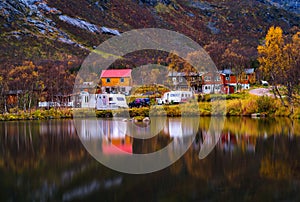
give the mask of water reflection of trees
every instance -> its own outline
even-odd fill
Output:
[[[55,163],[59,165],[60,162],[73,162],[87,156],[86,152],[76,134],[72,121],[58,121],[54,120],[52,121],[31,121],[9,122],[5,122],[1,123],[0,130],[1,135],[0,138],[1,153],[0,160],[4,168],[14,170],[18,172],[22,172],[28,169],[35,169],[47,162],[48,163]]]
[[[65,193],[71,193],[75,190],[84,189],[96,183],[96,187],[86,199],[102,198],[100,199],[140,200],[146,196],[170,199],[170,196],[194,200],[208,197],[218,200],[231,199],[231,194],[236,194],[237,200],[242,200],[248,197],[252,200],[257,200],[263,198],[274,199],[274,191],[290,197],[291,189],[300,189],[300,167],[299,163],[300,155],[299,121],[294,121],[287,119],[267,119],[227,118],[218,143],[214,150],[203,160],[199,160],[198,155],[208,130],[211,118],[200,119],[199,127],[194,142],[184,156],[167,169],[148,175],[136,176],[121,174],[106,168],[92,159],[85,150],[76,134],[72,121],[18,122],[2,122],[0,126],[0,173],[3,177],[2,182],[3,190],[0,195],[9,197],[5,191],[5,187],[11,187],[16,192],[20,192],[16,199],[36,199],[31,195],[40,192],[40,197],[46,189],[54,194],[50,197],[61,200]],[[166,127],[159,135],[147,140],[133,141],[133,152],[145,153],[158,150],[166,145],[171,144],[174,139]],[[115,180],[119,180],[121,175],[122,186],[114,184],[112,189],[105,188],[105,184]],[[293,188],[282,184],[292,184]],[[20,185],[13,185],[18,181]],[[27,191],[29,186],[31,192]]]

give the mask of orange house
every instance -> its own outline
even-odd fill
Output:
[[[113,93],[123,93],[127,95],[131,93],[130,92],[132,87],[132,78],[131,74],[132,70],[130,69],[112,69],[108,70],[102,70],[101,77],[102,92]]]

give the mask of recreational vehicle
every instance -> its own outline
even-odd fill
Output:
[[[190,91],[169,91],[171,92],[165,92],[162,98],[162,104],[174,103],[175,104],[181,103],[189,101],[193,97],[193,93]]]
[[[100,110],[103,109],[109,109],[124,108],[128,108],[128,104],[127,106],[125,95],[121,94],[97,94],[96,97],[96,109]]]
[[[95,108],[99,110],[110,109],[124,108],[128,108],[128,106],[126,102],[125,95],[121,94],[90,94],[87,92],[83,91],[75,97],[75,101],[76,105],[74,105],[78,108]]]

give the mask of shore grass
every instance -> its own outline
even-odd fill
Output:
[[[105,110],[98,110],[72,109],[68,108],[56,109],[53,108],[48,110],[40,109],[31,110],[30,112],[20,111],[13,113],[0,114],[0,121],[23,120],[35,120],[54,119],[73,118],[73,116],[78,117],[125,117],[135,118],[137,120],[141,120],[145,117],[154,116],[166,116],[170,117],[191,116],[250,116],[254,115],[256,116],[279,117],[288,117],[294,119],[300,119],[300,106],[282,106],[280,100],[272,98],[271,97],[250,95],[247,93],[238,93],[240,94],[224,95],[206,95],[196,99],[200,102],[192,102],[176,105],[153,105],[150,107],[135,108],[129,109]]]

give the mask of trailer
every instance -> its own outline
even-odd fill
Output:
[[[125,95],[121,94],[97,94],[96,97],[96,108],[97,110],[110,109],[124,108],[128,108]]]
[[[186,102],[193,98],[193,93],[190,91],[169,91],[171,92],[167,92],[163,95],[161,100],[162,104],[173,104],[171,103],[177,104]]]
[[[87,92],[83,91],[75,97],[76,107],[79,108],[94,108],[98,110],[114,109],[123,108],[128,108],[125,95],[121,94],[106,94],[108,93],[102,94],[90,94]]]

